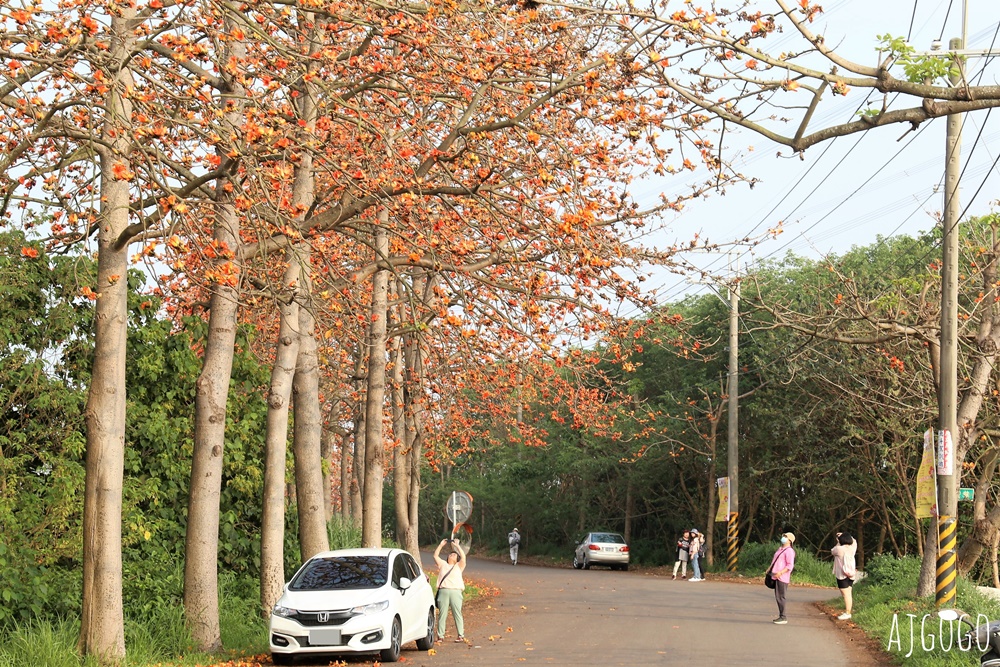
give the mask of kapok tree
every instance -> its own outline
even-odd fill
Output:
[[[667,172],[671,157],[652,128],[666,122],[666,104],[623,64],[638,42],[627,33],[601,41],[617,29],[607,15],[582,6],[571,11],[506,10],[480,14],[433,6],[421,13],[393,12],[353,6],[366,21],[337,23],[350,57],[330,58],[315,76],[326,111],[317,126],[325,141],[314,144],[318,189],[315,204],[298,233],[336,235],[363,245],[382,227],[406,249],[355,271],[357,279],[394,267],[415,266],[454,276],[454,290],[474,311],[476,299],[485,304],[482,315],[520,318],[525,311],[534,323],[553,316],[565,321],[578,306],[612,292],[618,300],[638,293],[615,267],[667,260],[671,252],[658,253],[629,244],[627,236],[659,210],[679,206],[675,200],[643,212],[626,194],[637,165]],[[288,237],[279,229],[257,247],[281,247]],[[496,299],[497,290],[510,290],[517,298]],[[386,217],[369,213],[384,206]]]
[[[0,100],[9,146],[4,158],[3,213],[9,217],[14,206],[52,212],[51,243],[96,242],[99,276],[96,297],[95,356],[87,412],[87,472],[84,529],[84,595],[80,650],[109,661],[121,659],[125,652],[121,592],[121,501],[125,406],[126,275],[131,243],[145,242],[140,258],[156,254],[156,241],[170,235],[170,226],[191,207],[185,200],[209,198],[207,185],[217,177],[218,162],[197,173],[199,133],[212,134],[214,116],[208,112],[212,88],[220,90],[220,79],[191,63],[205,52],[199,39],[192,40],[189,19],[199,24],[185,6],[155,2],[144,8],[97,3],[10,7],[3,10],[7,29],[3,46],[5,85]]]

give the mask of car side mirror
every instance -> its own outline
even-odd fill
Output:
[[[411,587],[412,581],[408,578],[404,577],[400,579],[399,584],[400,590],[405,593],[406,590]]]

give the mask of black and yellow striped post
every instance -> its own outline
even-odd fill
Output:
[[[727,534],[728,540],[727,561],[728,571],[733,572],[737,572],[739,547],[738,540],[738,512],[731,512],[728,517],[728,530]]]
[[[936,574],[936,586],[935,603],[940,608],[952,608],[955,602],[956,592],[957,569],[956,546],[956,530],[957,524],[956,517],[943,515],[938,518],[938,550]]]

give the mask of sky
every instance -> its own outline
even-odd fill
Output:
[[[720,243],[750,234],[759,235],[783,220],[784,232],[740,257],[741,275],[762,259],[778,259],[790,252],[817,259],[830,253],[841,254],[853,246],[874,244],[879,236],[914,235],[932,228],[943,206],[946,119],[924,122],[916,132],[908,132],[909,125],[894,125],[817,144],[800,156],[787,157],[791,151],[747,130],[728,134],[723,146],[744,153],[734,166],[745,174],[761,180],[752,190],[746,186],[730,187],[726,194],[690,203],[669,222],[669,232],[654,242],[659,246],[690,240],[696,233]],[[878,34],[906,35],[916,50],[930,50],[932,42],[940,38],[946,48],[950,38],[962,36],[963,5],[967,5],[968,49],[1000,49],[1000,3],[991,0],[819,0],[825,13],[810,27],[825,36],[827,44],[839,44],[838,51],[857,63],[876,65]],[[991,115],[985,111],[966,114],[962,135],[960,202],[967,218],[1000,209],[1000,169],[1000,108]],[[846,98],[826,96],[813,121],[812,128],[851,120],[867,92],[852,91]],[[660,303],[675,301],[687,294],[706,292],[710,288],[671,274],[651,276]],[[1000,58],[974,58],[968,74],[981,85],[1000,84]],[[643,184],[634,191],[639,200],[651,204],[661,193],[678,194],[686,189],[676,180]],[[729,256],[718,253],[687,256],[692,263],[722,278],[729,277]],[[771,50],[791,48],[797,43],[784,34],[767,43]],[[774,8],[772,0],[755,0],[759,8]]]

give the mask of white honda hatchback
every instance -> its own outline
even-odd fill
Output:
[[[402,645],[415,639],[419,650],[431,650],[435,637],[435,601],[430,583],[417,561],[407,552],[397,549],[348,549],[319,553],[308,560],[284,587],[284,592],[272,610],[269,632],[270,650],[274,664],[290,664],[296,655],[359,653],[379,653],[381,662],[394,662],[399,659]]]

